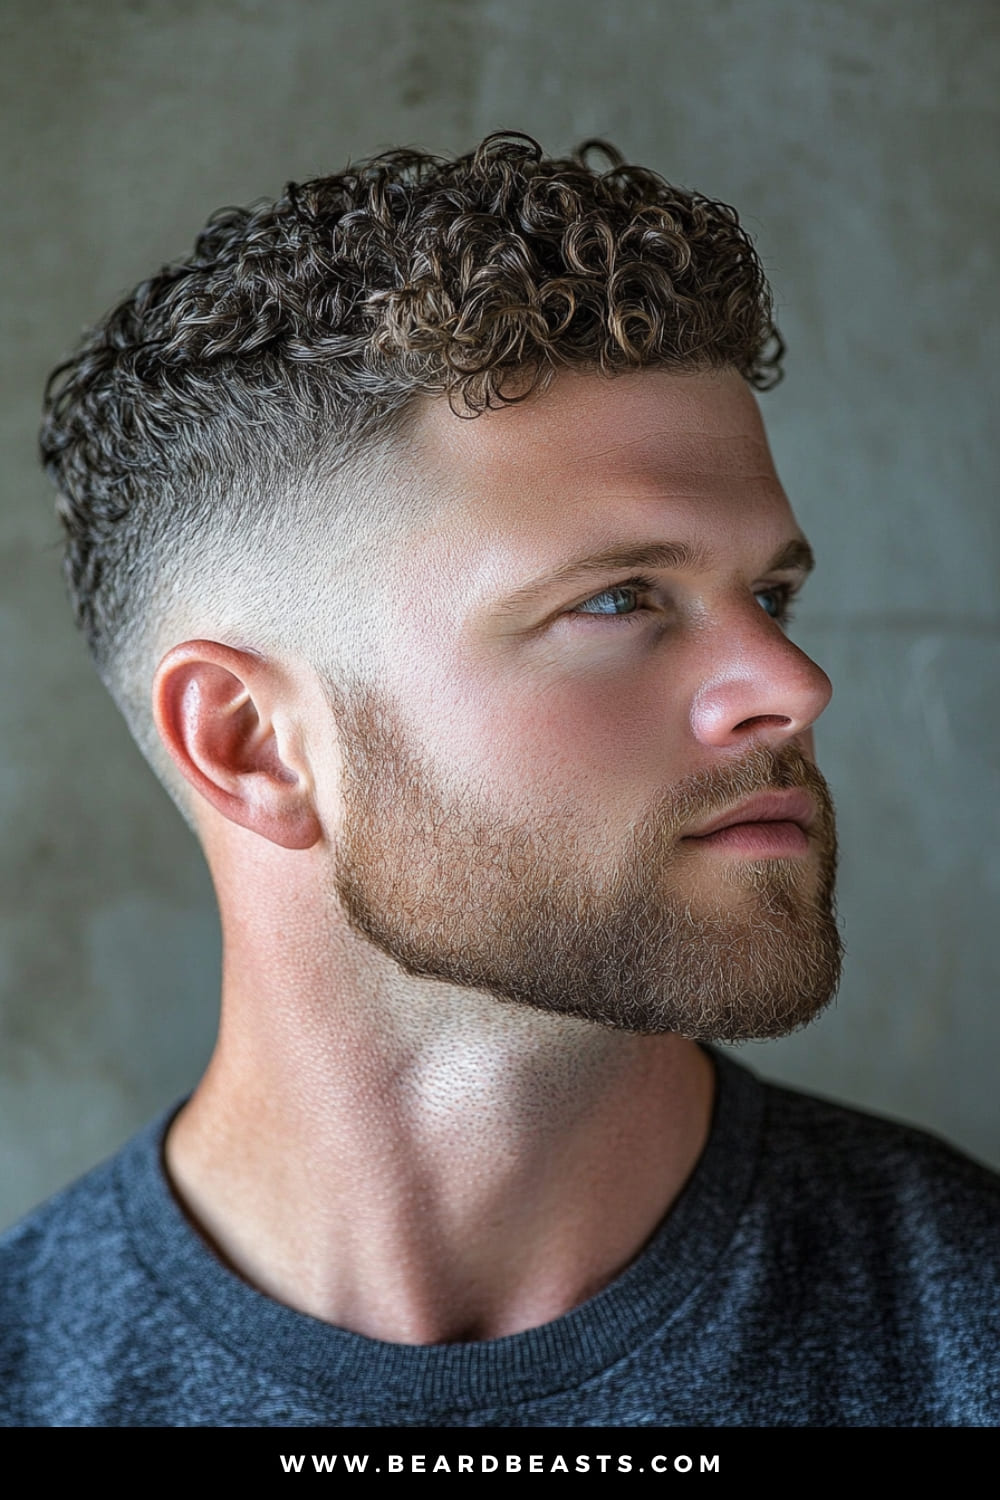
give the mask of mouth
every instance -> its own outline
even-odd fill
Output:
[[[683,837],[682,842],[731,853],[760,857],[783,857],[806,854],[810,847],[809,829],[815,820],[816,810],[812,798],[802,788],[786,791],[768,792],[752,798],[720,815],[697,831]]]

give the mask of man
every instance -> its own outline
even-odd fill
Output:
[[[702,1042],[779,1035],[810,1020],[836,991],[842,950],[834,913],[835,818],[812,738],[831,686],[784,629],[813,557],[774,471],[752,389],[773,384],[781,351],[761,266],[733,211],[620,161],[549,160],[526,138],[493,137],[455,162],[399,152],[210,221],[190,258],[137,287],[50,382],[42,450],[60,491],[70,589],[100,673],[206,851],[225,933],[222,1017],[217,1052],[190,1100],[21,1226],[5,1244],[1,1401],[6,1421],[108,1425],[806,1425],[986,1423],[996,1415],[997,1184],[983,1171],[922,1135],[764,1085]]]

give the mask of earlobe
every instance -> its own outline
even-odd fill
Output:
[[[274,666],[258,656],[213,642],[198,640],[173,647],[162,659],[154,678],[152,708],[158,732],[173,761],[190,785],[224,818],[288,849],[312,848],[321,835],[308,769],[298,752],[293,731],[294,713],[288,713],[288,685]]]

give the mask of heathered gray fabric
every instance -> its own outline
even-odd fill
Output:
[[[46,1204],[0,1242],[0,1420],[4,1425],[415,1426],[572,1426],[995,1425],[1000,1419],[1000,1179],[925,1134],[762,1083],[724,1057],[716,1057],[719,1088],[712,1136],[690,1184],[639,1258],[599,1295],[553,1323],[500,1341],[420,1348],[376,1342],[305,1317],[260,1295],[227,1271],[190,1228],[171,1196],[160,1162],[165,1118],[139,1135],[111,1160]]]

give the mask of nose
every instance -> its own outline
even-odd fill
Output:
[[[740,630],[728,633],[723,646],[716,639],[710,669],[696,691],[691,704],[691,728],[701,743],[715,747],[737,747],[762,742],[778,746],[796,737],[804,738],[832,698],[832,684],[824,671],[786,636],[781,627],[761,610],[759,618]]]

